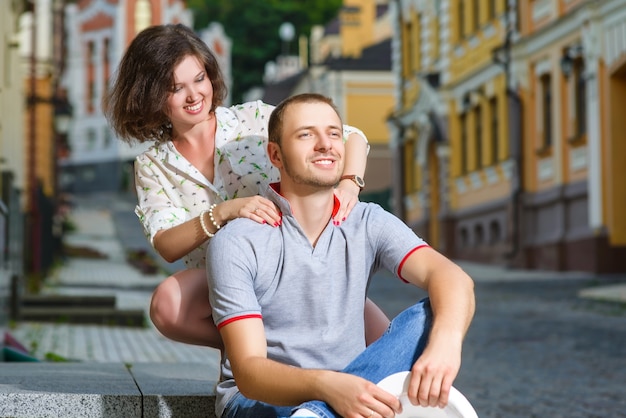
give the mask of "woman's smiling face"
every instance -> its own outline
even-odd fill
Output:
[[[174,82],[167,101],[170,119],[175,131],[177,126],[188,125],[193,125],[206,119],[211,109],[213,92],[212,85],[200,60],[194,56],[189,55],[178,64],[174,70]]]

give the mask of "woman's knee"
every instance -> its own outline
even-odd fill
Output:
[[[176,284],[176,280],[172,277],[168,277],[164,282],[157,286],[152,295],[150,306],[150,315],[151,319],[157,328],[171,326],[176,322],[180,308],[180,290]]]

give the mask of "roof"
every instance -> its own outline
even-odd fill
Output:
[[[300,81],[306,74],[308,70],[303,70],[294,75],[275,83],[267,84],[264,87],[264,91],[262,101],[269,104],[276,105],[288,97],[291,96],[295,88]]]
[[[391,54],[391,39],[387,39],[379,43],[363,49],[360,57],[356,58],[328,58],[325,63],[331,70],[349,70],[372,71],[389,71],[392,69]]]

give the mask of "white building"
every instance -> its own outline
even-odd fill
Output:
[[[66,71],[63,80],[73,112],[73,121],[69,134],[70,155],[61,162],[62,172],[60,180],[61,188],[74,193],[83,193],[98,190],[119,190],[132,185],[132,162],[137,155],[145,150],[150,144],[135,145],[131,147],[114,136],[101,109],[101,102],[111,77],[115,72],[126,48],[137,33],[148,26],[161,24],[180,23],[193,27],[193,18],[191,10],[186,9],[184,0],[85,0],[66,6],[67,54]],[[219,60],[223,63],[226,79],[230,81],[230,41],[226,38],[220,25],[214,24],[200,34],[207,44],[220,47]]]

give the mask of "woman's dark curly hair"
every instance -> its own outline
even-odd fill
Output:
[[[126,51],[116,72],[113,83],[103,100],[103,111],[112,128],[120,139],[128,143],[153,141],[162,142],[172,139],[172,130],[168,115],[167,100],[174,85],[174,69],[188,56],[195,56],[204,66],[213,88],[212,111],[222,103],[227,93],[226,85],[215,56],[192,29],[182,24],[169,24],[148,27],[139,33],[133,40]]]

